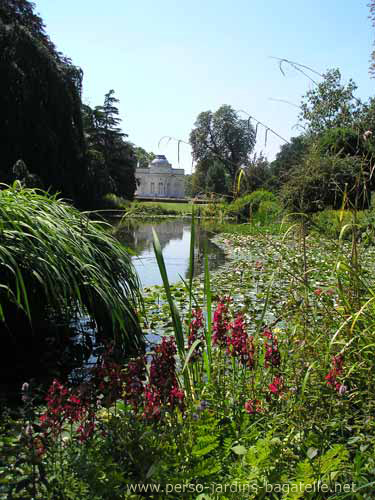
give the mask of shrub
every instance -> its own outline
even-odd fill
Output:
[[[258,211],[259,207],[262,202],[276,202],[277,200],[275,194],[265,190],[257,190],[249,194],[237,199],[228,206],[227,215],[237,217],[238,220],[242,222],[248,220],[251,213],[255,213]]]
[[[67,346],[74,336],[83,342],[87,358],[92,351],[94,340],[115,339],[123,352],[142,347],[142,336],[135,310],[141,303],[139,282],[126,249],[105,230],[110,225],[104,222],[94,221],[65,202],[38,190],[20,188],[20,184],[16,182],[13,187],[0,191],[0,208],[1,230],[0,254],[0,328],[2,339],[1,361],[3,380],[14,383],[16,379],[31,375],[28,370],[46,375],[46,363],[56,368],[56,363],[65,361],[72,362],[73,352],[67,352]],[[9,359],[12,359],[13,369],[8,371]],[[58,355],[58,359],[48,356],[53,352]],[[74,350],[78,350],[78,340],[75,341]]]
[[[342,205],[344,197],[346,198],[347,206],[354,207],[361,209],[369,208],[370,204],[369,190],[371,186],[369,180],[368,164],[366,159],[360,156],[336,156],[322,155],[318,147],[313,147],[301,166],[293,168],[288,181],[281,189],[281,198],[285,207],[296,212],[313,213],[328,208],[339,209]]]
[[[107,209],[129,209],[131,205],[131,202],[122,197],[117,195],[113,193],[108,193],[103,197],[102,202],[102,208]]]
[[[167,208],[159,204],[150,202],[151,203],[137,203],[137,202],[132,205],[131,209],[131,213],[134,215],[142,214],[143,215],[150,215],[150,216],[154,215],[158,216],[163,215],[179,215],[179,212],[173,209]]]

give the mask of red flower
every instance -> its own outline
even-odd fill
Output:
[[[146,419],[151,420],[159,420],[161,415],[161,404],[159,392],[149,388],[148,386],[145,391],[145,401],[146,401],[143,415]]]
[[[282,390],[283,384],[283,382],[282,377],[279,376],[275,376],[271,384],[269,384],[269,388],[270,392],[274,394],[276,396],[280,395]]]
[[[182,411],[184,407],[184,401],[185,395],[184,391],[175,386],[176,387],[173,387],[170,393],[170,404],[173,409],[176,405],[180,408],[181,412]]]
[[[251,414],[260,413],[264,411],[261,405],[261,401],[257,400],[248,400],[244,405],[245,411],[249,414]]]
[[[226,341],[229,324],[229,313],[228,304],[233,300],[229,297],[224,297],[220,299],[216,309],[214,313],[213,326],[213,332],[212,341],[213,345],[219,345],[220,348],[226,345]]]
[[[280,353],[278,347],[278,341],[276,336],[267,328],[263,333],[267,340],[265,344],[265,368],[269,367],[270,365],[274,367],[279,367],[281,362],[281,358]]]
[[[192,310],[192,318],[190,322],[189,329],[190,332],[188,338],[188,343],[189,349],[194,342],[198,339],[204,340],[204,321],[202,309],[198,308]],[[194,361],[198,356],[202,354],[201,346],[200,348],[196,348],[193,354],[189,360]]]
[[[87,418],[88,410],[88,405],[84,402],[75,394],[62,385],[56,378],[52,383],[49,389],[46,397],[47,405],[47,410],[39,418],[42,426],[45,430],[46,435],[49,431],[55,438],[61,431],[63,426],[66,422],[70,424],[82,421]]]
[[[327,380],[327,385],[334,389],[338,392],[340,392],[341,386],[341,384],[337,381],[337,377],[343,374],[343,357],[341,354],[332,358],[332,368],[329,372],[325,377],[326,382]]]
[[[141,405],[143,401],[144,391],[144,382],[146,379],[146,361],[145,357],[141,357],[131,361],[129,361],[127,366],[124,372],[125,386],[125,401],[130,403],[133,407],[135,412],[138,410],[139,405]]]
[[[227,353],[233,356],[238,356],[242,357],[246,356],[247,352],[247,334],[245,330],[245,326],[243,316],[242,314],[238,314],[233,322],[228,325],[228,329],[232,333],[226,338],[227,346]]]
[[[161,401],[165,403],[169,400],[170,393],[173,387],[177,386],[176,368],[175,363],[176,345],[173,337],[163,337],[160,345],[156,346],[155,351],[152,357],[150,369],[150,378],[149,376],[150,385],[154,390],[159,392]]]

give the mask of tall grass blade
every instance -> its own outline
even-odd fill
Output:
[[[181,319],[172,297],[169,281],[161,248],[160,243],[156,231],[152,227],[153,235],[153,246],[159,269],[162,279],[164,288],[166,293],[167,299],[170,309],[175,337],[177,346],[181,360],[182,362],[185,358],[184,353],[184,339]]]
[[[260,332],[268,306],[269,300],[270,298],[271,288],[273,284],[274,278],[274,273],[273,273],[270,280],[267,290],[266,298],[262,311],[261,317],[257,321],[257,325],[255,335],[257,336]]]
[[[176,343],[180,360],[182,365],[185,365],[185,350],[183,330],[181,319],[171,293],[170,285],[159,240],[156,232],[154,228],[152,228],[153,234],[153,246],[158,265],[170,310]],[[188,369],[183,373],[184,379],[184,385],[188,395],[191,395],[191,383],[190,370]]]
[[[208,376],[210,382],[211,376],[212,354],[212,299],[209,270],[208,259],[207,241],[206,240],[204,250],[204,259],[205,264],[204,269],[204,290],[206,306],[207,316],[207,326],[205,330],[205,339],[207,348],[208,368],[207,376]]]

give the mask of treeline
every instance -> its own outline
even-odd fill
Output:
[[[265,189],[277,193],[287,208],[298,211],[315,212],[329,206],[335,208],[341,207],[343,200],[349,205],[355,205],[359,208],[366,208],[370,205],[371,193],[374,187],[374,177],[373,172],[375,152],[374,126],[375,122],[375,99],[371,98],[365,103],[355,96],[357,85],[351,80],[346,84],[342,83],[341,74],[337,68],[327,71],[316,85],[303,96],[300,106],[299,126],[302,133],[282,146],[274,161],[270,162],[261,154],[255,155],[253,151],[257,132],[249,119],[242,119],[239,112],[234,111],[230,106],[223,106],[213,113],[209,111],[200,114],[190,137],[196,168],[192,176],[187,178],[187,189],[193,195],[214,193],[231,198],[236,194],[244,195],[259,189]],[[240,183],[237,178],[242,171]]]
[[[59,52],[47,34],[42,20],[34,11],[34,4],[26,0],[2,0],[0,4],[0,102],[1,112],[0,129],[1,143],[0,182],[11,183],[18,178],[25,186],[35,186],[60,192],[79,206],[96,207],[101,204],[105,193],[111,193],[131,199],[136,188],[135,171],[137,160],[136,148],[129,142],[119,126],[118,100],[114,96],[114,91],[110,90],[105,96],[103,104],[92,109],[81,102],[83,71],[74,65],[71,60]]]

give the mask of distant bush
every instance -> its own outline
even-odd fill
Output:
[[[248,220],[250,215],[256,213],[262,203],[266,202],[270,202],[277,203],[277,199],[274,193],[264,190],[257,190],[249,194],[237,199],[228,206],[227,213],[230,216],[236,217],[239,222],[243,222]]]
[[[132,204],[131,211],[132,215],[158,215],[156,216],[165,215],[181,215],[181,212],[166,207],[156,203],[138,203],[136,202]]]
[[[132,203],[128,200],[113,193],[108,193],[103,197],[102,202],[102,208],[107,209],[126,209],[130,208],[131,204]]]

